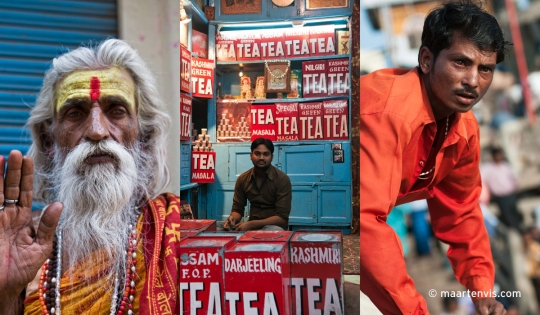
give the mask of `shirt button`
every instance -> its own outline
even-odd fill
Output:
[[[420,161],[419,164],[420,166],[424,166],[425,162],[424,161]]]

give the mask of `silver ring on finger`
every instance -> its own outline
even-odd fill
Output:
[[[15,204],[19,201],[16,199],[5,199],[4,202],[4,204]]]
[[[0,211],[4,210],[5,206],[1,205],[3,206],[0,206]]]

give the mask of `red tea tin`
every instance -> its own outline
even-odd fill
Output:
[[[180,242],[180,307],[183,314],[197,315],[216,314],[221,314],[224,307],[224,247],[235,242],[235,237],[195,237],[187,238]]]
[[[288,242],[294,233],[290,231],[273,231],[255,230],[251,230],[253,231],[248,231],[243,234],[237,241],[244,242]]]
[[[237,239],[241,237],[241,236],[246,233],[242,231],[235,232],[237,231],[226,231],[214,232],[210,232],[206,231],[206,232],[199,233],[198,236],[203,237],[234,237]]]
[[[195,231],[185,230],[180,232],[180,237],[182,241],[184,238],[195,236],[201,233],[199,231]]]
[[[185,231],[190,231],[207,232],[216,231],[216,221],[214,220],[200,220],[182,219],[180,223],[180,229],[182,234]]]
[[[290,294],[290,270],[288,250],[288,245],[284,242],[238,242],[227,247],[225,251],[225,295],[226,315],[273,314],[290,314],[291,307]]]
[[[291,315],[313,315],[328,314],[343,315],[343,310],[342,251],[342,231],[301,230],[295,232],[290,241],[291,275],[291,285],[293,309]]]

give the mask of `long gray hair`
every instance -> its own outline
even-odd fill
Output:
[[[137,52],[124,41],[116,39],[107,39],[95,47],[80,47],[53,60],[51,68],[46,72],[42,88],[36,102],[36,106],[32,109],[27,125],[31,132],[33,142],[28,153],[33,158],[35,166],[35,199],[40,202],[49,203],[54,201],[53,183],[50,182],[54,156],[51,152],[54,147],[54,137],[53,133],[54,119],[54,89],[58,81],[67,75],[78,70],[90,70],[117,67],[124,69],[132,75],[136,86],[135,97],[137,104],[137,111],[139,130],[139,142],[143,145],[142,149],[152,157],[145,160],[144,168],[150,171],[151,176],[144,192],[138,192],[149,197],[154,197],[161,193],[169,181],[170,176],[166,161],[166,133],[170,124],[170,119],[159,96],[155,79],[146,65]]]

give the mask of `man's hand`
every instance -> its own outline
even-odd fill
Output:
[[[233,227],[236,232],[237,231],[248,231],[253,230],[258,228],[259,227],[255,226],[255,221],[248,221],[246,222],[242,222]]]
[[[506,311],[501,303],[497,301],[493,298],[486,298],[475,301],[474,304],[476,312],[480,315],[505,315]]]
[[[241,218],[242,218],[240,214],[236,212],[232,212],[231,214],[224,223],[223,227],[224,229],[233,230],[237,222],[240,222]]]
[[[0,299],[2,304],[16,298],[30,281],[35,277],[40,268],[51,253],[53,236],[63,207],[61,203],[56,202],[50,205],[43,213],[37,231],[33,228],[31,212],[33,189],[33,160],[29,157],[23,157],[20,151],[12,151],[9,156],[8,170],[4,173],[6,159],[0,155],[0,209],[4,207],[0,212]]]

